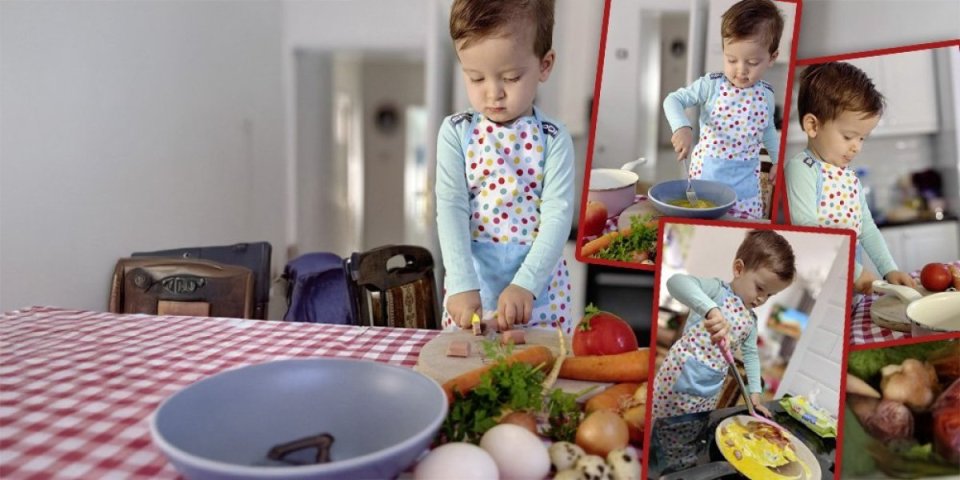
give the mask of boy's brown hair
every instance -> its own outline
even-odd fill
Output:
[[[525,22],[533,25],[535,29],[533,49],[538,58],[542,59],[552,48],[552,37],[554,22],[554,0],[455,0],[451,10],[449,28],[451,37],[455,44],[463,39],[463,47],[469,46],[473,41],[503,33],[503,29],[514,22]]]
[[[813,114],[819,122],[824,123],[835,119],[845,111],[862,112],[864,118],[882,115],[885,105],[884,96],[877,91],[873,82],[862,70],[848,63],[840,62],[831,62],[809,66],[801,72],[797,104],[799,121],[802,129],[804,115]]]
[[[766,268],[776,274],[781,281],[792,282],[796,274],[795,257],[792,247],[784,237],[772,230],[750,230],[736,252],[736,258],[741,260],[744,264],[745,270],[756,270],[760,268]]]
[[[772,56],[778,49],[784,26],[784,20],[774,2],[770,0],[743,0],[733,5],[722,15],[721,32],[722,39],[741,40],[759,35],[761,41],[769,41],[769,52]]]

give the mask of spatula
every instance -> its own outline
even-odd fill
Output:
[[[689,166],[689,156],[684,159],[684,170],[687,180],[687,184],[685,192],[686,196],[691,208],[696,208],[699,203],[698,198],[695,191],[693,187],[692,180],[690,175]]]
[[[746,387],[736,367],[732,353],[728,347],[726,338],[722,338],[718,346],[728,364],[730,372],[736,380],[743,396],[750,416],[762,423],[765,423],[780,429],[785,429],[777,423],[756,412]]]

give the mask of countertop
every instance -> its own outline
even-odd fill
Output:
[[[877,228],[887,228],[920,225],[925,225],[941,223],[957,222],[960,218],[956,215],[952,214],[944,214],[943,218],[939,220],[931,217],[919,217],[911,220],[901,221],[889,221],[885,220],[876,222]]]

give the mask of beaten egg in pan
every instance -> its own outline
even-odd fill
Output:
[[[800,460],[792,442],[776,428],[762,423],[748,420],[738,421],[741,417],[733,417],[722,422],[716,431],[716,440],[721,453],[739,472],[751,479],[807,479],[812,478],[810,467]]]

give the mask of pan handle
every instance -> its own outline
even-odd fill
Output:
[[[641,157],[636,160],[628,162],[622,165],[619,169],[625,170],[632,171],[636,173],[636,167],[646,164],[646,158]]]
[[[738,473],[736,469],[728,462],[724,461],[718,461],[696,466],[682,471],[676,472],[661,476],[659,480],[707,480],[719,478]]]
[[[904,286],[891,284],[883,280],[876,280],[872,283],[872,287],[875,292],[887,293],[896,295],[902,301],[905,303],[909,303],[922,297],[922,294],[918,291],[912,288]]]

